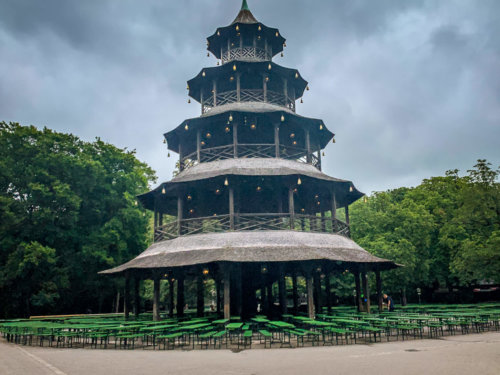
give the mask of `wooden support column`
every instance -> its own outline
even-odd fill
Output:
[[[160,300],[160,276],[156,273],[153,277],[153,320],[155,321],[159,321],[160,319],[160,310],[159,306]]]
[[[336,196],[334,191],[332,189],[331,194],[331,211],[332,225],[332,229],[333,233],[337,233],[338,232],[337,215],[337,209]]]
[[[285,77],[283,80],[283,92],[285,100],[285,105],[288,109],[288,81]]]
[[[306,129],[305,132],[305,144],[307,153],[306,158],[307,163],[311,163],[312,158],[311,157],[311,150],[310,137],[310,133],[308,129]]]
[[[294,194],[293,189],[291,186],[289,189],[288,199],[289,197],[289,204],[290,224],[290,229],[293,230],[294,230],[295,225],[294,224],[295,213],[294,204]]]
[[[279,131],[279,126],[280,125],[276,124],[274,126],[274,134],[275,152],[275,157],[278,158],[280,157],[280,150]]]
[[[267,295],[266,281],[266,277],[265,275],[261,275],[261,311],[266,314],[268,313],[269,309],[269,307]]]
[[[184,156],[182,146],[182,145],[180,142],[178,147],[179,155],[179,170],[182,171],[184,170],[184,160],[183,162]]]
[[[241,88],[240,79],[240,75],[238,72],[236,75],[236,86],[237,98],[237,102],[240,102],[241,96]]]
[[[202,130],[198,129],[196,134],[196,138],[197,146],[196,144],[197,156],[197,160],[199,164],[201,161],[201,131]]]
[[[327,313],[330,314],[331,313],[332,301],[331,294],[330,275],[331,274],[327,273],[326,272],[324,281],[325,287],[325,296],[327,309]]]
[[[321,168],[322,163],[321,148],[319,147],[317,151],[318,163],[318,168],[321,172],[322,166]]]
[[[124,316],[125,320],[129,320],[130,310],[130,295],[129,291],[130,287],[130,278],[129,271],[125,273],[124,294]]]
[[[183,317],[184,315],[185,300],[184,291],[184,277],[182,274],[178,276],[177,283],[177,317]]]
[[[266,102],[267,102],[267,82],[268,76],[267,74],[263,74],[263,101]]]
[[[383,309],[383,305],[382,286],[380,270],[377,269],[375,272],[376,278],[376,289],[377,295],[378,309],[380,313],[381,313]]]
[[[361,278],[363,291],[365,301],[363,301],[365,306],[365,311],[370,314],[370,294],[367,276],[367,274],[365,270],[363,270],[361,274]]]
[[[279,301],[281,314],[286,314],[287,312],[286,288],[285,275],[284,269],[283,265],[279,265],[279,277],[278,281],[279,293]]]
[[[321,286],[321,281],[320,272],[319,272],[315,270],[313,279],[314,285],[314,298],[315,312],[317,313],[321,313],[322,311],[322,298],[321,293],[322,295]]]
[[[236,266],[236,273],[237,291],[236,310],[237,308],[236,315],[241,317],[242,313],[243,291],[243,284],[242,269],[242,265],[243,264],[239,263]]]
[[[200,91],[200,96],[201,110],[201,114],[205,113],[204,112],[204,102],[203,87],[202,87]]]
[[[235,219],[234,200],[234,190],[232,186],[231,186],[228,193],[229,195],[229,205],[230,225],[230,229],[233,230],[235,229]]]
[[[355,281],[356,300],[357,304],[357,311],[362,313],[363,309],[361,297],[360,275],[360,274],[358,270],[354,270],[353,273]]]
[[[230,319],[231,316],[230,311],[230,269],[229,265],[227,265],[223,267],[223,282],[224,294],[223,298],[224,304],[224,319]]]
[[[238,158],[238,130],[237,123],[233,122],[233,127],[232,125],[233,131],[233,154],[234,158]]]
[[[217,105],[217,83],[215,79],[213,82],[213,90],[212,88],[213,94],[213,107],[216,107]]]
[[[217,316],[219,317],[221,313],[221,280],[220,275],[217,275],[217,276],[215,280],[216,296],[216,308]]]
[[[298,272],[294,271],[292,277],[292,291],[293,305],[294,313],[297,314],[299,310],[298,297],[297,273]]]
[[[273,312],[274,301],[273,290],[273,282],[269,280],[266,288],[267,290],[267,304],[268,308],[267,313],[270,314]]]
[[[169,317],[173,317],[174,315],[174,309],[175,305],[174,298],[174,284],[175,280],[172,278],[170,278],[169,281]]]
[[[202,269],[197,269],[198,274],[199,273],[196,277],[197,285],[197,316],[199,317],[203,317],[204,315],[204,282],[202,273]]]
[[[307,295],[307,299],[308,317],[311,319],[315,319],[314,297],[313,276],[311,271],[307,271],[309,272],[306,272],[306,283]]]
[[[134,296],[133,309],[133,313],[136,318],[139,316],[140,312],[140,296],[139,292],[140,288],[140,280],[139,276],[135,276],[134,281]]]
[[[181,236],[182,234],[182,230],[183,210],[183,198],[180,191],[179,193],[178,191],[177,208],[177,231],[178,236]]]

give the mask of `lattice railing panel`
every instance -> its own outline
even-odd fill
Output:
[[[295,102],[281,93],[268,90],[267,89],[265,98],[263,89],[240,89],[240,102],[264,102],[288,108],[295,112]],[[216,95],[216,106],[238,102],[238,97],[237,90],[228,90],[230,91],[218,92]],[[210,97],[204,98],[202,112],[205,113],[211,110],[214,106],[214,99],[213,95],[208,96]]]
[[[263,49],[256,47],[244,47],[242,48],[234,48],[230,49],[228,55],[227,48],[222,50],[222,64],[235,60],[246,61],[266,61],[271,60],[272,57]]]

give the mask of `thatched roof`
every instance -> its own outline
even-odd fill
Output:
[[[284,231],[248,231],[244,232],[232,232],[203,234],[186,236],[155,243],[134,259],[120,266],[100,272],[104,274],[120,273],[129,269],[145,269],[178,267],[205,264],[216,262],[283,262],[321,260],[325,260],[367,264],[380,269],[390,269],[398,266],[393,262],[373,256],[349,238],[340,235],[308,232]]]

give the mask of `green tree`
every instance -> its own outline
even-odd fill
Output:
[[[98,271],[121,263],[131,258],[143,250],[149,242],[149,216],[135,202],[136,195],[147,191],[149,182],[155,180],[154,172],[147,166],[136,159],[135,152],[117,148],[98,139],[94,142],[84,142],[74,135],[58,133],[46,128],[40,130],[32,126],[27,127],[14,123],[2,122],[0,126],[0,231],[0,298],[8,303],[2,304],[0,315],[60,312],[81,312],[87,309],[98,310],[101,303],[111,299],[115,281],[98,275]]]

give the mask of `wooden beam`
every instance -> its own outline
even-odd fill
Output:
[[[130,310],[130,295],[129,291],[130,287],[130,278],[129,271],[125,273],[124,294],[124,316],[125,320],[129,320]]]
[[[155,321],[159,321],[160,319],[160,311],[159,307],[160,299],[160,279],[159,275],[154,275],[153,280],[153,320]]]
[[[370,294],[368,281],[367,277],[367,273],[364,269],[361,274],[361,278],[363,291],[365,301],[364,302],[365,307],[365,311],[370,314]]]
[[[294,218],[295,214],[294,203],[294,194],[292,186],[291,188],[290,186],[288,195],[289,199],[289,204],[290,224],[290,229],[293,230],[295,226],[294,225]]]
[[[174,315],[174,309],[175,305],[174,300],[174,280],[175,279],[171,278],[169,280],[169,317],[173,317]]]
[[[202,272],[202,269],[198,269],[196,270],[200,273],[196,276],[197,284],[197,316],[199,317],[203,317],[204,315],[204,284]]]
[[[376,270],[375,272],[376,278],[376,289],[377,295],[378,309],[380,313],[381,313],[383,309],[383,305],[382,286],[380,270]]]
[[[230,286],[231,288],[230,281],[230,269],[229,265],[226,265],[223,270],[223,283],[224,293],[223,297],[224,307],[224,319],[230,319],[231,316],[230,311]]]
[[[284,267],[281,263],[279,266],[279,276],[278,280],[279,294],[279,302],[280,306],[281,314],[286,314],[287,312],[286,288],[285,276]]]
[[[234,200],[234,189],[231,185],[231,187],[229,187],[229,205],[230,225],[230,229],[233,230],[235,229],[235,219]]]
[[[357,304],[357,308],[358,312],[362,312],[363,310],[363,308],[361,298],[361,292],[360,279],[360,275],[358,270],[354,270],[353,273],[355,281],[356,299]]]
[[[177,279],[177,317],[183,317],[184,315],[185,298],[184,293],[184,275],[181,274]]]
[[[136,318],[139,316],[140,312],[140,296],[139,292],[140,288],[140,280],[139,276],[136,275],[134,279],[134,296],[133,309],[133,313]]]
[[[307,297],[308,317],[311,319],[315,319],[314,298],[313,278],[312,271],[311,273],[310,271],[306,273],[306,281]]]
[[[234,158],[238,158],[238,127],[236,122],[233,122],[233,127],[232,125],[233,131],[233,154]]]

